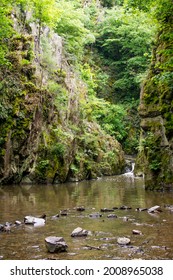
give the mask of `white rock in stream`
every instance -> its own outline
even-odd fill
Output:
[[[68,247],[68,246],[65,241],[63,237],[50,236],[46,238],[45,237],[45,241],[46,247],[50,253],[54,253],[55,252],[59,253],[62,252],[66,252]]]
[[[41,226],[45,225],[45,219],[43,218],[39,218],[31,216],[25,216],[24,221],[25,225],[26,224],[37,226]]]
[[[156,211],[160,210],[160,206],[156,205],[157,206],[154,206],[148,209],[148,213],[152,213]]]
[[[129,238],[124,237],[120,237],[117,239],[117,243],[120,245],[127,245],[131,243],[129,242],[131,242]]]

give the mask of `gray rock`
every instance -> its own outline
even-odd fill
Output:
[[[60,212],[61,217],[62,216],[67,216],[68,214],[68,210],[66,209],[62,210]]]
[[[102,214],[98,213],[93,213],[89,214],[89,217],[94,218],[98,218],[102,217]]]
[[[123,246],[130,244],[130,242],[131,242],[129,238],[124,237],[120,237],[117,239],[117,243],[120,245],[124,245]]]
[[[55,220],[59,219],[59,214],[57,214],[53,216],[52,215],[51,220]]]
[[[76,230],[75,228],[71,234],[71,237],[80,237],[87,236],[88,235],[88,231],[87,230],[83,230],[81,227],[77,227]]]
[[[4,225],[2,224],[0,224],[0,231],[3,231],[4,227]]]
[[[75,209],[78,211],[85,211],[85,207],[83,206],[79,206]]]
[[[113,207],[112,209],[107,208],[103,208],[99,211],[104,212],[113,212],[114,211]]]
[[[21,225],[23,223],[20,221],[16,220],[14,224],[17,226]]]
[[[66,252],[68,247],[68,246],[65,241],[63,237],[50,236],[45,238],[45,243],[47,250],[51,253],[55,253],[55,252],[59,253],[62,252]]]
[[[25,216],[24,219],[24,223],[27,224],[37,226],[41,226],[45,225],[45,219],[43,218],[39,218],[31,216]]]
[[[153,213],[157,211],[160,211],[160,206],[156,205],[157,206],[154,206],[148,209],[148,213]]]
[[[128,210],[132,209],[132,207],[124,205],[123,205],[118,208],[121,210]]]
[[[136,208],[136,211],[140,211],[139,212],[143,211],[147,211],[149,209],[145,208]]]
[[[107,214],[107,218],[117,218],[117,215],[113,214],[109,214],[108,216]]]
[[[135,235],[142,235],[142,232],[138,230],[132,230],[132,233]]]

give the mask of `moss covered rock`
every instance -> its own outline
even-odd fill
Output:
[[[168,5],[164,7],[169,9],[165,15],[162,15],[162,25],[158,35],[156,45],[153,51],[153,57],[151,66],[146,80],[141,91],[141,103],[139,107],[139,112],[141,119],[141,126],[140,149],[136,162],[135,173],[137,174],[144,173],[145,181],[145,185],[147,189],[163,189],[167,187],[173,186],[173,90],[172,86],[173,70],[172,56],[173,52],[173,39],[172,35],[173,29],[173,18],[170,9],[172,9],[172,3],[171,6]]]
[[[0,184],[19,183],[60,183],[69,180],[76,181],[86,179],[98,178],[98,176],[120,174],[124,168],[124,155],[120,144],[113,138],[103,132],[98,124],[93,120],[88,120],[82,113],[82,104],[87,103],[87,88],[83,84],[78,75],[63,53],[62,38],[46,27],[41,27],[41,33],[36,23],[32,23],[31,17],[28,22],[29,28],[24,29],[21,24],[17,25],[17,19],[18,15],[16,14],[15,26],[19,34],[11,39],[9,46],[8,58],[12,67],[4,66],[0,68],[0,74],[1,78],[0,85],[0,106],[1,110],[0,115]]]

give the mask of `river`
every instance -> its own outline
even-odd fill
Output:
[[[0,224],[7,222],[14,223],[17,219],[23,223],[19,226],[11,227],[11,232],[0,232],[0,259],[7,260],[31,260],[52,259],[75,260],[82,260],[145,259],[173,259],[173,212],[166,208],[165,205],[173,205],[173,192],[155,192],[145,191],[143,178],[135,178],[131,172],[123,175],[110,177],[106,177],[95,180],[54,185],[40,185],[6,186],[0,190]],[[48,253],[44,241],[47,236],[63,236],[68,246],[67,252],[59,253]],[[45,212],[47,216],[45,225],[41,227],[35,227],[31,225],[25,225],[23,222],[25,215],[41,216]],[[86,237],[71,237],[71,233],[76,227],[81,227],[91,233]],[[132,208],[126,210],[116,209],[111,214],[116,214],[117,218],[108,218],[109,212],[101,212],[101,209],[106,208],[120,207],[124,205]],[[162,212],[150,214],[146,211],[136,211],[136,208],[149,208],[156,205],[161,206]],[[117,237],[128,237],[131,241],[130,245],[124,246],[117,245]],[[50,218],[65,209],[67,209],[67,216],[61,216],[56,220]],[[102,217],[96,218],[90,217],[90,214],[97,212],[101,213]],[[85,211],[80,212],[75,209],[79,206],[85,206]],[[133,230],[137,230],[142,233],[138,235],[132,233]]]

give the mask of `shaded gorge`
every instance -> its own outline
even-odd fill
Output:
[[[0,190],[0,224],[4,224],[7,222],[14,224],[15,220],[23,222],[17,226],[11,226],[10,232],[0,232],[0,259],[72,259],[76,260],[91,259],[173,259],[173,241],[171,233],[173,230],[173,213],[168,205],[173,205],[173,192],[150,192],[145,190],[143,178],[139,177],[135,178],[131,172],[122,175],[102,178],[95,180],[61,184],[57,185],[39,185],[7,186]],[[68,246],[67,252],[59,253],[48,253],[45,244],[45,238],[49,236],[56,236],[63,237]],[[47,215],[45,225],[40,227],[24,224],[24,216],[31,215],[37,217],[44,213]],[[77,226],[89,231],[88,235],[84,237],[71,237],[72,232]],[[152,213],[137,210],[151,207],[158,204],[161,208],[162,212]],[[122,246],[117,243],[117,239],[123,237],[130,238],[130,244],[126,246]],[[61,215],[65,209],[66,215]],[[100,215],[91,215],[99,212]],[[52,217],[58,214],[59,218]],[[76,211],[81,207],[82,211]],[[108,209],[113,211],[108,212]]]

